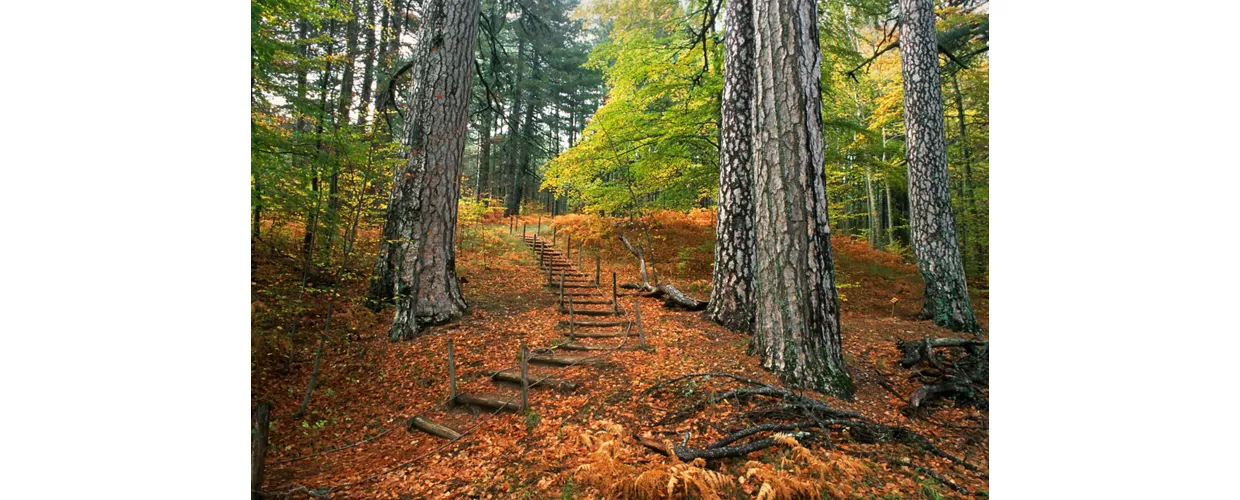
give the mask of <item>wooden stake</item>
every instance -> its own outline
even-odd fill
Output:
[[[265,456],[268,437],[270,414],[272,404],[268,402],[262,402],[257,406],[256,413],[255,431],[252,438],[252,461],[251,480],[252,498],[257,499],[263,496],[256,491],[262,487],[265,465]]]
[[[561,270],[560,278],[559,291],[560,296],[559,301],[559,306],[562,310],[564,307],[564,294],[565,274],[564,270]]]
[[[644,332],[642,326],[639,307],[638,300],[636,297],[633,302],[634,304],[634,310],[636,325],[638,331],[639,337],[639,346],[645,347],[646,343],[645,342]]]
[[[570,233],[567,238],[566,251],[566,261],[571,262],[571,244],[572,238]]]
[[[535,238],[537,238],[537,233],[538,235],[541,231],[541,213],[538,217],[537,227],[535,235]]]
[[[574,312],[574,304],[572,296],[569,296],[569,328],[570,326],[569,338],[571,341],[575,339]]]
[[[612,274],[613,292],[613,296],[612,300],[613,304],[613,311],[617,314],[619,313],[618,309],[618,305],[617,282],[616,274],[613,270]]]
[[[595,286],[598,286],[600,278],[601,264],[601,248],[596,254],[596,265],[595,280],[594,282]]]
[[[528,348],[524,342],[522,342],[520,347],[521,351],[521,361],[520,366],[522,383],[521,398],[521,407],[523,412],[527,412],[529,408],[528,398],[529,384],[527,365],[528,365]]]
[[[455,366],[453,342],[451,338],[448,341],[448,353],[449,375],[450,397],[448,403],[451,404],[455,401],[457,394],[455,370]]]
[[[527,228],[528,224],[523,222],[522,229],[522,239],[524,240],[526,236]]]

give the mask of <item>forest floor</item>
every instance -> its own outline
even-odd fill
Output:
[[[747,408],[742,401],[722,401],[683,420],[656,427],[656,422],[706,392],[731,388],[717,379],[681,386],[684,392],[643,394],[659,381],[695,372],[728,372],[782,387],[746,350],[749,336],[719,327],[697,313],[664,309],[656,299],[639,298],[646,340],[654,351],[620,350],[601,353],[606,366],[531,367],[532,376],[550,374],[581,384],[573,393],[531,388],[529,414],[500,413],[448,407],[447,342],[453,340],[460,393],[510,396],[517,388],[502,389],[488,378],[493,371],[515,365],[520,343],[546,347],[564,339],[557,299],[529,248],[502,222],[476,223],[461,230],[457,266],[470,309],[458,322],[427,328],[419,338],[408,342],[388,343],[392,307],[375,314],[362,305],[379,229],[363,230],[344,276],[316,387],[304,418],[292,419],[304,395],[328,308],[330,272],[311,276],[310,289],[299,302],[300,264],[295,258],[295,231],[270,233],[253,248],[252,406],[262,400],[274,403],[264,489],[303,498],[328,492],[335,498],[588,498],[665,494],[693,497],[751,498],[775,492],[778,499],[807,484],[806,497],[906,499],[980,496],[988,492],[988,412],[944,401],[917,411],[908,410],[908,396],[921,384],[899,365],[898,340],[962,336],[916,318],[922,286],[915,268],[894,254],[875,251],[864,241],[833,237],[841,302],[844,357],[857,389],[854,401],[806,392],[838,409],[855,411],[883,424],[904,426],[928,437],[937,447],[978,467],[975,472],[902,443],[866,443],[835,434],[830,442],[787,443],[745,456],[689,466],[638,445],[634,434],[690,436],[690,445],[700,447],[742,427],[734,418]],[[669,221],[653,231],[655,265],[666,281],[703,300],[709,296],[711,221],[699,217]],[[575,231],[586,244],[584,270],[593,273],[592,248],[602,248],[602,272],[617,271],[621,282],[636,281],[636,263],[596,217],[557,217],[562,237]],[[416,414],[467,433],[455,443],[403,427]],[[973,305],[984,328],[989,324],[986,282],[970,282]],[[955,489],[923,473],[933,471],[958,485]],[[532,232],[536,217],[523,218]],[[551,235],[543,219],[543,237]]]

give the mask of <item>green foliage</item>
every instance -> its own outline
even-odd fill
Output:
[[[608,37],[591,51],[588,66],[601,69],[609,86],[605,103],[595,112],[578,143],[551,161],[542,187],[578,199],[583,210],[631,214],[648,205],[663,208],[686,209],[716,194],[718,178],[718,129],[720,96],[722,91],[722,34],[711,31],[698,38],[693,31],[714,2],[692,1],[686,6],[676,0],[624,0],[598,4],[588,14],[597,24],[610,26]]]

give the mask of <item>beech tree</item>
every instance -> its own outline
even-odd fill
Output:
[[[921,316],[942,326],[958,331],[978,331],[979,327],[968,294],[952,210],[943,115],[943,106],[938,59],[938,42],[935,31],[934,6],[932,0],[900,0],[900,47],[903,81],[911,239],[925,287]]]
[[[754,113],[755,262],[754,283],[755,325],[750,350],[760,355],[762,364],[791,386],[809,388],[846,397],[851,396],[854,387],[842,361],[838,300],[835,285],[826,207],[820,63],[816,2],[812,0],[759,0],[754,2],[756,74]]]
[[[421,65],[420,80],[411,93],[407,129],[410,142],[409,160],[399,178],[401,225],[398,245],[402,266],[398,281],[397,312],[390,336],[392,340],[410,339],[418,333],[418,316],[437,322],[459,313],[464,307],[456,274],[454,240],[460,177],[462,171],[477,24],[480,5],[478,0],[430,0],[425,7],[420,42],[415,47],[414,64]]]
[[[706,315],[714,321],[733,330],[750,331],[753,319],[753,262],[754,239],[753,216],[752,118],[754,65],[753,0],[733,0],[727,2],[725,39],[724,82],[721,104],[719,188],[714,267],[712,277],[712,288]]]

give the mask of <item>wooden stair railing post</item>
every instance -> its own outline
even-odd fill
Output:
[[[457,394],[455,367],[454,352],[453,343],[452,339],[448,339],[448,357],[449,381],[450,397],[448,402],[450,406],[455,401]]]
[[[522,412],[528,412],[529,408],[528,395],[529,388],[528,369],[528,348],[524,342],[522,342],[520,347],[521,351],[520,356],[520,371],[522,381],[521,398],[521,404]]]
[[[538,220],[535,234],[535,238],[537,238],[537,236],[541,231],[541,213],[538,217]]]
[[[601,248],[596,253],[596,261],[595,278],[594,282],[595,286],[599,285],[601,266]]]
[[[572,237],[571,233],[567,236],[566,251],[566,256],[565,260],[571,263],[571,254],[572,256],[571,249]]]
[[[569,334],[569,340],[575,340],[574,312],[574,305],[572,296],[569,296],[569,325],[570,329]]]
[[[641,321],[638,299],[636,297],[633,302],[634,304],[634,310],[636,326],[639,336],[639,346],[644,347],[646,346],[644,332]]]
[[[526,237],[528,223],[523,222],[522,227],[522,236],[523,242]]]
[[[612,289],[613,295],[612,299],[613,307],[613,311],[617,314],[619,313],[618,309],[618,305],[617,282],[616,274],[613,270],[612,275],[612,282],[613,286]]]
[[[559,295],[559,306],[562,310],[564,307],[565,273],[562,269],[560,274]]]
[[[252,440],[252,460],[251,481],[252,499],[260,499],[264,496],[258,491],[262,485],[265,466],[265,456],[268,438],[270,414],[272,406],[271,402],[262,402],[257,405],[255,428]]]

